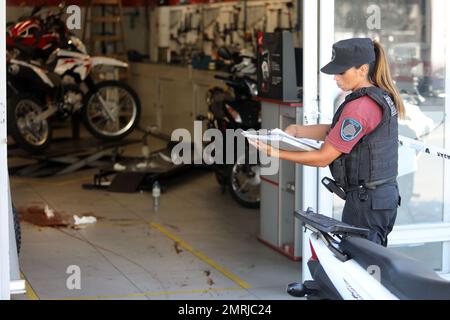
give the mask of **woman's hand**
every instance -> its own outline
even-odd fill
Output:
[[[280,150],[272,147],[272,146],[266,144],[258,140],[254,140],[248,139],[249,144],[253,145],[256,148],[264,152],[269,156],[271,157],[278,158],[280,157]]]
[[[293,125],[289,125],[284,131],[288,134],[292,136],[297,137],[298,131],[298,125],[292,124]]]
[[[264,152],[271,157],[294,162],[305,165],[319,167],[325,167],[327,166],[341,155],[342,153],[335,148],[330,142],[325,141],[322,147],[318,150],[310,151],[306,152],[298,151],[283,151],[266,144],[258,140],[248,139],[249,144],[253,145],[256,148]]]

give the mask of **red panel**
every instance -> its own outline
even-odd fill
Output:
[[[51,6],[57,6],[62,0],[45,0],[47,1],[39,0],[6,0],[6,4],[9,6],[34,6],[39,5],[45,2],[46,5]],[[125,6],[144,6],[146,1],[144,0],[122,0],[122,4]],[[83,6],[87,5],[88,0],[66,0],[66,5],[74,5],[72,4]],[[149,5],[156,4],[159,0],[148,0]]]
[[[171,6],[182,5],[192,4],[209,3],[229,2],[231,1],[234,2],[238,1],[236,0],[167,0],[165,1],[160,1],[168,4],[166,5],[173,5]]]
[[[210,1],[206,0],[169,0],[168,3],[170,5],[182,5],[193,4],[206,3]]]
[[[6,4],[9,6],[35,6],[44,3],[49,6],[55,6],[59,4],[62,0],[10,0],[6,0]],[[234,2],[237,0],[167,0],[168,5],[190,4],[207,3],[230,2]],[[122,0],[122,4],[125,6],[145,6],[146,0]],[[73,4],[83,6],[87,5],[88,0],[67,0],[66,3],[68,6]],[[160,0],[147,0],[148,2],[149,5],[156,5],[160,3]]]
[[[279,100],[276,100],[257,96],[252,98],[252,99],[258,101],[271,103],[277,105],[281,105],[291,107],[303,107],[303,104],[299,102],[286,102]]]
[[[262,243],[266,245],[270,248],[278,252],[296,262],[298,261],[302,261],[302,257],[300,256],[295,256],[293,251],[293,247],[289,252],[287,252],[281,248],[270,243],[258,237],[257,239]]]

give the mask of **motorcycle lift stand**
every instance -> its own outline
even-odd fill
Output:
[[[125,139],[114,142],[106,142],[100,143],[94,138],[83,138],[79,139],[67,138],[63,138],[59,140],[55,139],[49,147],[41,154],[31,155],[25,151],[17,148],[8,151],[8,156],[36,160],[38,161],[30,164],[15,166],[10,166],[10,172],[19,176],[26,177],[39,177],[59,175],[74,172],[85,167],[98,168],[107,166],[115,162],[119,154],[119,149],[132,144],[141,143],[141,139]],[[105,160],[106,156],[110,160]]]
[[[85,189],[100,189],[115,192],[134,192],[151,188],[154,182],[168,179],[180,173],[196,167],[203,167],[203,165],[183,164],[175,165],[171,159],[171,151],[174,143],[170,141],[170,136],[160,132],[157,127],[153,126],[144,129],[136,128],[144,134],[142,139],[124,139],[119,141],[101,143],[94,138],[78,138],[79,134],[74,134],[74,138],[66,138],[54,139],[49,147],[42,154],[32,155],[17,147],[8,149],[8,156],[36,160],[34,163],[9,167],[9,173],[24,177],[41,177],[59,175],[74,172],[85,167],[95,168],[99,169],[99,173],[95,174],[93,183],[81,185]],[[121,148],[132,144],[142,144],[143,157],[128,157],[122,156]],[[150,153],[148,139],[151,136],[167,142],[167,147]],[[187,147],[191,148],[191,155],[195,153],[194,146],[190,143]]]
[[[98,189],[113,192],[118,192],[131,193],[151,189],[154,182],[166,181],[173,177],[177,176],[181,173],[196,167],[196,165],[183,163],[179,164],[172,163],[171,152],[174,145],[179,143],[172,142],[170,136],[159,131],[158,126],[150,126],[146,128],[137,128],[143,133],[142,144],[142,157],[121,157],[119,162],[100,169],[99,173],[95,174],[93,180],[93,184],[82,184],[83,189]],[[157,138],[166,142],[168,147],[150,153],[148,140],[150,136]],[[186,148],[191,148],[191,156],[196,152],[192,143],[187,143]],[[166,186],[161,186],[163,192]],[[194,156],[192,156],[191,163],[193,163]]]
[[[152,189],[153,183],[157,181],[160,183],[174,177],[178,177],[182,173],[195,167],[189,164],[181,164],[177,165],[173,163],[170,157],[170,148],[167,148],[155,151],[146,158],[140,157],[121,157],[120,162],[115,165],[100,169],[99,173],[94,175],[92,184],[83,184],[82,188],[92,190],[105,190],[111,192],[133,193],[139,191],[148,191]],[[163,193],[166,186],[161,185]]]

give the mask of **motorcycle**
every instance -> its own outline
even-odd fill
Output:
[[[86,48],[82,41],[71,33],[68,29],[65,22],[62,18],[64,14],[65,2],[61,2],[57,8],[48,12],[44,18],[39,15],[43,12],[44,5],[34,7],[30,15],[23,16],[16,22],[10,22],[6,34],[6,44],[7,50],[11,52],[15,50],[16,57],[27,60],[35,60],[41,63],[45,63],[57,47],[86,54]]]
[[[305,211],[296,211],[295,215],[307,229],[312,231],[309,240],[312,255],[307,264],[313,279],[298,283],[289,284],[286,291],[291,295],[297,297],[305,297],[312,300],[318,299],[347,300],[424,300],[428,299],[437,300],[450,299],[450,282],[445,280],[420,262],[409,257],[367,240],[369,230],[352,226],[326,216],[315,213],[309,209]]]
[[[207,121],[207,127],[220,130],[223,137],[223,158],[226,159],[226,145],[232,141],[226,141],[226,129],[238,130],[261,129],[261,103],[252,99],[258,95],[256,81],[252,77],[256,72],[255,62],[253,58],[236,52],[232,54],[229,50],[222,48],[217,52],[221,58],[227,61],[232,61],[230,69],[231,74],[227,77],[216,75],[216,79],[223,80],[227,86],[227,91],[218,86],[208,89],[206,100],[208,107],[208,116],[199,118]],[[246,208],[259,208],[260,202],[260,165],[246,163],[245,154],[240,154],[235,160],[234,164],[215,164],[214,166],[217,181],[222,187],[223,192],[228,187],[234,200]],[[246,140],[246,153],[248,153],[248,144]]]
[[[104,57],[92,57],[86,54],[65,50],[55,49],[44,66],[30,61],[19,60],[14,55],[7,57],[8,132],[19,146],[32,153],[42,152],[50,143],[52,130],[50,123],[50,117],[54,116],[64,119],[76,113],[81,113],[84,125],[91,134],[99,139],[108,141],[119,140],[130,134],[138,124],[141,112],[140,100],[134,90],[125,83],[114,80],[95,82],[91,77],[91,71],[97,66],[105,66],[117,68],[127,68],[128,64],[115,59]]]

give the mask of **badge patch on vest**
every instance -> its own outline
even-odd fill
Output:
[[[340,134],[342,139],[347,142],[352,140],[358,136],[358,135],[362,130],[362,128],[361,124],[357,121],[351,118],[345,118],[343,122],[341,127]]]

